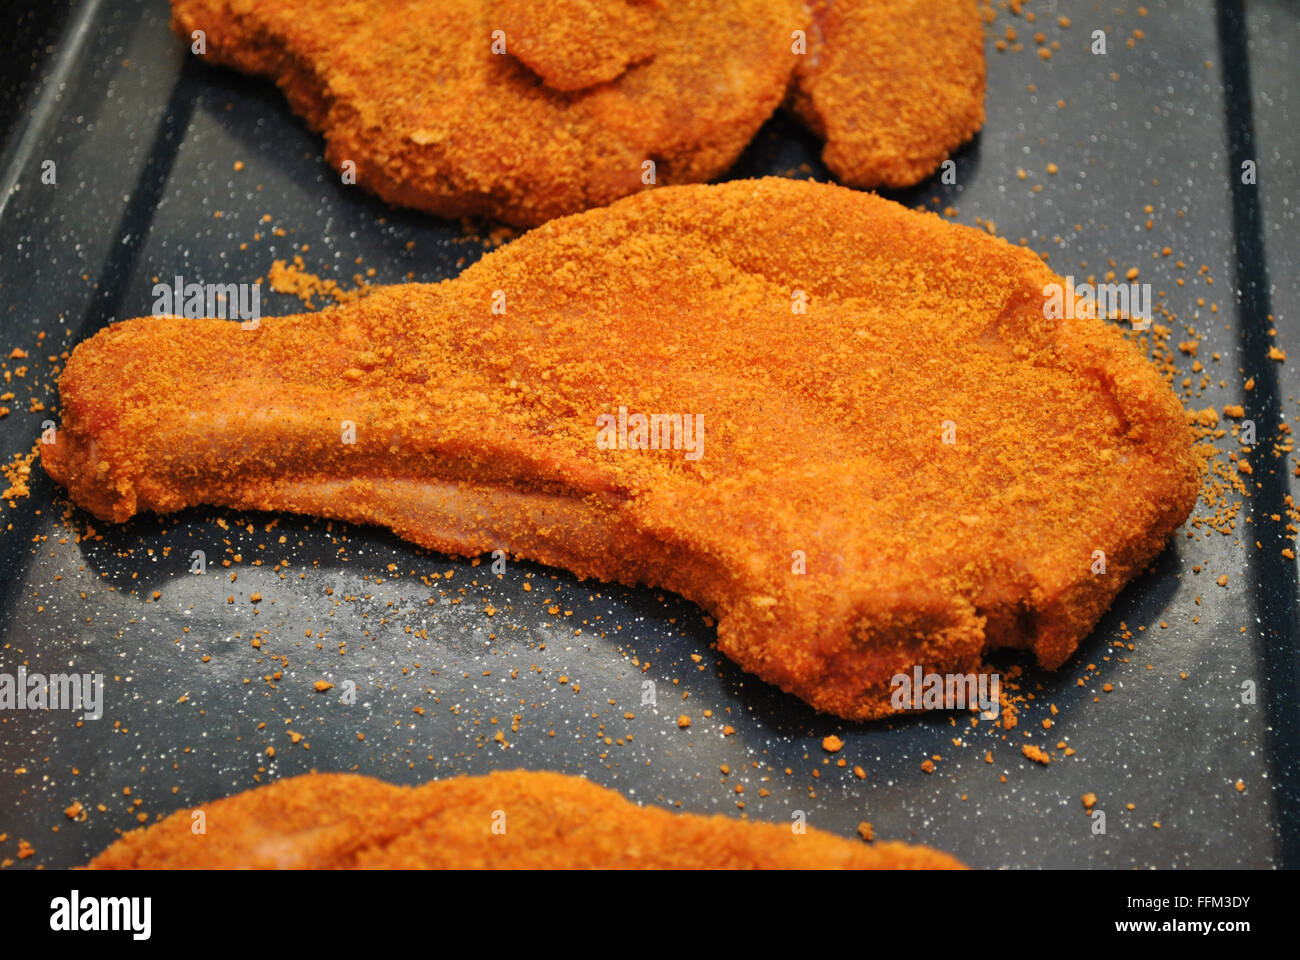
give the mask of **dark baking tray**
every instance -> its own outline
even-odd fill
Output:
[[[1266,867],[1297,864],[1297,575],[1279,524],[1268,520],[1295,486],[1293,454],[1269,462],[1263,451],[1234,534],[1179,535],[1150,571],[1129,587],[1069,665],[1051,675],[1024,664],[1022,725],[1009,733],[944,715],[854,726],[814,712],[720,659],[699,609],[661,591],[602,585],[520,562],[503,574],[411,547],[383,531],[289,517],[200,510],[72,535],[89,523],[35,467],[31,498],[0,507],[0,670],[105,673],[105,717],[82,723],[66,711],[0,713],[0,858],[14,858],[21,840],[36,850],[17,867],[80,865],[137,822],[310,769],[350,770],[402,783],[517,766],[580,773],[642,802],[783,821],[802,809],[813,825],[850,837],[865,819],[878,837],[926,841],[980,867]],[[1038,23],[1000,11],[989,37],[988,125],[957,158],[957,185],[932,181],[896,199],[956,211],[958,222],[995,221],[998,233],[1047,251],[1057,272],[1083,274],[1136,264],[1177,315],[1175,342],[1191,324],[1214,382],[1194,406],[1245,402],[1265,439],[1296,415],[1300,246],[1296,239],[1300,17],[1286,1],[1213,5],[1147,1],[1148,14],[1095,2],[1028,3]],[[165,0],[91,1],[17,14],[4,51],[0,188],[0,347],[30,352],[0,430],[5,456],[29,449],[55,405],[48,360],[114,319],[150,312],[154,276],[233,282],[265,277],[272,260],[301,253],[309,268],[343,279],[372,266],[378,283],[451,277],[484,249],[458,225],[395,209],[342,185],[273,85],[200,63],[170,31]],[[780,115],[768,123],[731,175],[824,176],[815,141]],[[1021,743],[1050,747],[1062,740],[1076,752],[1042,767],[1022,757]],[[1108,818],[1107,833],[1094,836],[1079,797],[1092,791]],[[1028,49],[1000,53],[992,43],[1011,24]],[[1033,32],[1061,44],[1049,62],[1034,55]],[[1088,33],[1108,29],[1109,54],[1088,53]],[[269,294],[267,313],[296,312],[297,300]],[[1258,186],[1238,182],[1242,159],[1258,162]],[[205,577],[187,572],[193,549],[210,557]],[[1134,634],[1133,652],[1112,647],[1124,622]],[[657,707],[641,706],[643,681],[656,682]],[[57,185],[40,183],[42,161],[56,161]],[[1240,702],[1244,679],[1259,685],[1256,704]],[[821,746],[832,732],[846,743],[833,758]],[[1266,358],[1273,342],[1290,350],[1285,364]],[[220,560],[240,553],[235,584]],[[343,703],[342,682],[356,683],[356,703]],[[83,820],[64,817],[74,800],[88,811]],[[341,685],[319,695],[318,678]]]

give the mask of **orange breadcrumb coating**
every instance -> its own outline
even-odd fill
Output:
[[[1044,320],[1044,285],[1059,281],[1036,256],[984,233],[847,188],[774,178],[656,190],[533,230],[443,284],[378,287],[362,300],[315,314],[263,319],[255,331],[228,321],[146,317],[115,324],[74,349],[60,380],[63,421],[41,462],[82,507],[113,521],[200,504],[296,512],[384,525],[426,548],[472,556],[497,549],[601,579],[666,587],[717,617],[719,648],[746,669],[830,713],[857,720],[890,714],[892,675],[978,671],[986,648],[1029,648],[1048,669],[1062,665],[1125,583],[1155,556],[1192,507],[1199,487],[1192,435],[1178,401],[1140,352],[1099,319]],[[619,408],[702,416],[703,455],[692,461],[680,450],[598,449],[595,422]],[[342,442],[344,420],[354,424],[355,443]],[[1105,552],[1106,573],[1094,573],[1096,551]]]
[[[589,43],[585,51],[542,49],[573,34],[568,4],[477,0],[351,0],[335,3],[297,0],[172,0],[173,26],[188,42],[193,29],[206,31],[207,59],[274,79],[298,114],[326,138],[325,158],[339,170],[349,160],[355,164],[356,182],[389,202],[450,218],[483,215],[526,227],[644,190],[643,162],[654,160],[656,184],[710,180],[728,169],[783,98],[794,63],[790,35],[803,19],[800,0],[674,0],[627,12],[628,23],[608,25],[620,38],[613,48]],[[576,68],[580,84],[624,58],[637,61],[610,82],[567,92],[541,81],[548,75]],[[637,19],[653,11],[653,56],[646,59]],[[615,4],[588,1],[581,16],[598,27]],[[505,30],[505,53],[493,53],[494,31]]]
[[[814,20],[808,31],[808,53],[798,60],[789,103],[803,122],[826,140],[822,159],[841,182],[859,187],[909,187],[932,173],[956,148],[971,138],[984,124],[985,65],[982,22],[976,0],[811,0]]]
[[[489,0],[489,17],[492,28],[504,30],[509,52],[538,74],[548,86],[561,91],[573,91],[618,78],[629,65],[651,58],[656,51],[653,0]]]
[[[90,869],[404,869],[761,868],[806,869],[955,869],[962,865],[951,856],[923,847],[888,842],[869,847],[814,829],[796,835],[789,826],[674,813],[652,807],[637,807],[615,792],[576,777],[547,772],[510,771],[433,782],[408,788],[350,774],[309,774],[245,792],[206,805],[206,834],[193,834],[190,811],[181,811],[148,828],[127,833],[90,864]]]
[[[974,0],[589,0],[362,0],[325,4],[309,0],[172,0],[173,26],[188,42],[194,30],[205,30],[208,59],[276,80],[297,112],[326,137],[326,159],[340,170],[350,160],[357,183],[392,203],[450,217],[485,215],[524,227],[612,201],[648,186],[711,180],[727,170],[784,97],[803,122],[827,140],[823,160],[842,181],[857,186],[910,186],[927,176],[982,125],[985,70],[981,21]],[[648,180],[645,161],[655,162],[654,180]]]

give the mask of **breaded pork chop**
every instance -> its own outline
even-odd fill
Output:
[[[725,172],[781,102],[794,64],[790,37],[804,17],[799,0],[673,0],[649,5],[594,0],[565,4],[486,0],[173,0],[173,26],[186,38],[204,30],[208,59],[275,80],[298,113],[326,138],[325,158],[338,169],[351,160],[358,183],[391,203],[447,217],[483,215],[524,227],[609,202],[645,188],[651,172],[657,185],[708,180]]]
[[[1199,477],[1183,408],[1148,361],[1113,328],[1095,319],[1045,320],[1044,288],[1059,281],[1030,250],[845,187],[775,179],[659,189],[537,228],[442,284],[389,286],[345,307],[263,321],[255,331],[227,321],[145,317],[114,324],[75,348],[60,379],[63,424],[41,462],[77,503],[109,521],[201,504],[288,511],[383,525],[428,548],[468,556],[499,549],[601,579],[666,587],[717,617],[719,648],[746,669],[823,710],[857,720],[891,713],[890,680],[898,672],[972,672],[990,647],[1029,648],[1048,669],[1062,665],[1126,582],[1157,554],[1194,505]]]
[[[786,94],[795,114],[827,141],[822,158],[843,182],[862,187],[911,185],[927,177],[982,125],[985,70],[981,26],[975,0],[541,0],[353,0],[324,4],[307,0],[172,0],[174,27],[189,40],[202,30],[207,59],[275,80],[296,111],[325,136],[327,160],[388,202],[448,217],[480,214],[525,227],[606,203],[655,185],[704,181],[725,173]]]
[[[720,869],[955,869],[962,865],[951,856],[923,847],[890,842],[870,846],[812,829],[798,835],[786,826],[677,813],[631,804],[619,794],[578,777],[546,772],[515,771],[429,782],[418,787],[404,787],[350,774],[308,774],[247,791],[204,806],[206,833],[194,834],[191,811],[181,811],[150,827],[127,833],[89,864],[92,869]]]
[[[797,116],[826,141],[821,158],[840,182],[859,187],[908,187],[931,175],[954,150],[972,137],[984,124],[985,69],[983,27],[976,0],[811,0],[807,56],[797,57],[790,102]]]

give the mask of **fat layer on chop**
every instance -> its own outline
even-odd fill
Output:
[[[617,793],[577,777],[547,772],[510,771],[431,782],[417,787],[404,787],[350,774],[307,774],[203,805],[207,832],[195,836],[190,811],[181,811],[152,826],[125,834],[89,865],[93,869],[507,869],[664,868],[671,869],[766,868],[791,869],[954,869],[963,866],[951,856],[925,847],[889,842],[868,846],[813,829],[796,836],[788,826],[670,812],[632,804]]]
[[[347,307],[262,321],[255,331],[227,321],[145,317],[114,324],[75,349],[60,380],[63,422],[41,461],[78,503],[105,520],[202,504],[305,513],[385,526],[424,547],[467,556],[498,549],[605,580],[661,586],[686,596],[717,618],[719,648],[743,667],[823,710],[857,720],[890,714],[893,675],[974,671],[989,647],[1029,648],[1046,668],[1062,665],[1125,583],[1157,553],[1194,504],[1198,481],[1192,437],[1181,405],[1148,361],[1113,328],[1095,319],[1045,320],[1044,287],[1060,281],[1028,250],[869,195],[825,184],[771,179],[657,190],[535,229],[445,283],[380,288]],[[639,448],[633,416],[679,415],[703,426],[698,450]]]

